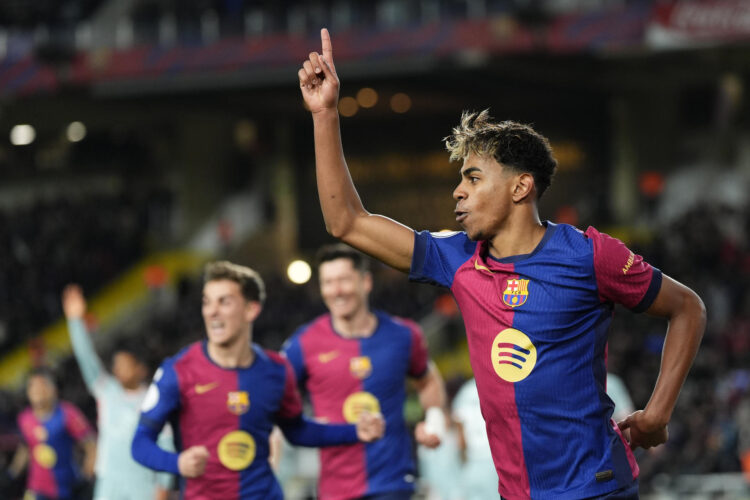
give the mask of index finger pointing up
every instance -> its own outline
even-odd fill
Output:
[[[324,58],[334,72],[335,74],[335,67],[333,59],[333,52],[331,40],[330,35],[327,29],[324,27],[321,31],[321,35],[322,53]]]

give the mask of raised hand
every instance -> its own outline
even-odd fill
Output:
[[[632,449],[639,447],[646,449],[665,443],[668,438],[668,432],[667,425],[651,421],[643,410],[638,410],[616,424],[626,437]]]
[[[75,284],[69,284],[64,288],[62,295],[62,305],[64,313],[67,319],[82,319],[86,311],[86,302],[81,287]]]
[[[303,98],[309,109],[313,114],[321,111],[337,109],[340,83],[334,66],[332,44],[328,30],[324,28],[321,31],[322,56],[316,52],[311,52],[298,72],[300,86]]]
[[[205,470],[206,463],[210,455],[208,449],[204,446],[193,446],[179,454],[178,461],[178,468],[182,477],[193,478],[201,476]]]
[[[372,413],[364,411],[360,415],[356,425],[358,439],[363,442],[371,442],[381,438],[383,436],[385,428],[385,421],[380,413]]]

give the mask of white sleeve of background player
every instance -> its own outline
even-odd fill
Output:
[[[90,392],[97,398],[101,397],[106,389],[106,386],[114,380],[112,376],[107,372],[101,360],[96,351],[90,335],[82,319],[76,319],[67,321],[72,348],[83,378]]]

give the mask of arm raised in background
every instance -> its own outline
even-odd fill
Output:
[[[314,129],[317,183],[319,196],[327,231],[333,236],[397,269],[406,272],[410,269],[415,235],[411,229],[387,217],[371,214],[365,210],[350,176],[343,152],[338,111],[338,103],[340,83],[335,69],[331,39],[326,28],[321,32],[322,56],[315,52],[311,52],[298,73],[302,95],[313,117]]]
[[[429,448],[434,448],[440,445],[442,437],[445,433],[446,423],[445,409],[447,398],[443,378],[434,363],[430,361],[427,371],[424,376],[414,381],[420,403],[425,412],[425,420],[418,423],[415,428],[415,438],[418,443]]]
[[[87,305],[81,289],[78,285],[70,284],[62,292],[62,306],[66,318],[73,351],[85,382],[91,393],[96,395],[97,389],[109,375],[106,370],[101,360],[97,354],[84,322],[84,317]]]
[[[660,371],[651,398],[644,409],[634,412],[618,424],[621,430],[629,430],[629,439],[631,448],[641,447],[648,448],[664,443],[668,437],[667,426],[672,414],[677,398],[698,350],[705,329],[706,319],[706,308],[699,296],[689,288],[664,275],[661,288],[653,303],[646,312],[652,315],[667,318],[669,323],[663,349]]]

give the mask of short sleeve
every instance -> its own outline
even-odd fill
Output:
[[[477,243],[470,240],[464,232],[446,232],[432,233],[428,231],[415,232],[414,247],[409,279],[413,281],[433,284],[448,287],[452,286],[455,273],[461,265],[471,258],[476,248]]]
[[[285,370],[285,379],[284,390],[278,415],[282,419],[292,419],[302,415],[302,402],[293,368],[287,359],[281,357]]]
[[[144,398],[141,407],[141,412],[140,423],[148,427],[157,432],[161,431],[171,414],[179,408],[180,400],[178,377],[173,365],[173,361],[169,360],[164,362],[156,372]]]
[[[624,243],[589,226],[585,234],[593,242],[594,266],[596,281],[600,298],[604,301],[622,304],[636,312],[642,312],[649,308],[655,299],[661,287],[662,275],[661,271],[644,261],[643,257],[633,253]]]
[[[425,338],[421,328],[417,323],[407,320],[403,320],[406,326],[409,328],[411,337],[411,345],[409,361],[409,368],[408,372],[409,376],[416,378],[422,378],[426,373],[428,368],[429,356]]]
[[[65,428],[72,437],[78,441],[81,441],[93,434],[93,430],[87,419],[79,409],[73,405],[68,403],[64,403],[62,409],[65,419]]]
[[[282,353],[289,362],[294,372],[297,382],[301,384],[306,380],[306,373],[304,361],[304,357],[300,340],[300,333],[295,333],[292,337],[288,339],[282,347]]]

